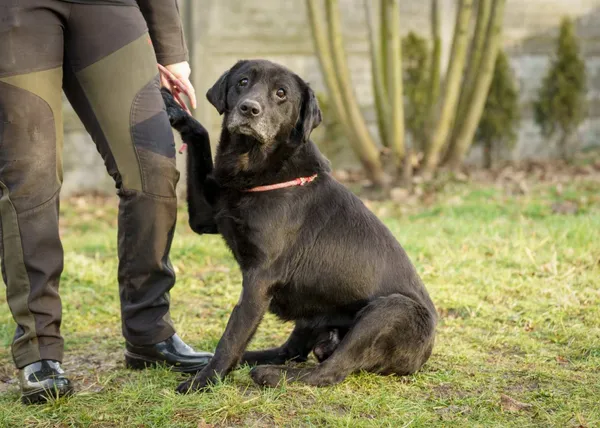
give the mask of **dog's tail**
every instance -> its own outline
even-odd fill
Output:
[[[213,209],[206,200],[204,193],[204,186],[207,176],[213,172],[213,163],[210,142],[209,133],[200,123],[181,108],[169,90],[162,88],[161,92],[171,126],[179,132],[183,142],[188,148],[187,163],[187,200],[190,226],[197,234],[213,234],[218,233],[214,217]]]

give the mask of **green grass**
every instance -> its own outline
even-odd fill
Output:
[[[20,404],[8,347],[15,329],[4,301],[0,319],[0,426],[310,426],[506,426],[531,427],[600,426],[600,199],[597,182],[571,182],[559,192],[552,185],[532,185],[527,195],[509,196],[506,190],[489,185],[451,184],[425,203],[400,205],[392,202],[369,202],[371,206],[403,244],[421,274],[441,315],[435,350],[430,360],[418,374],[403,378],[378,376],[364,373],[353,375],[338,386],[319,388],[287,383],[276,389],[260,389],[251,382],[247,368],[239,369],[209,392],[181,397],[172,392],[182,377],[161,368],[140,372],[124,370],[116,278],[116,203],[83,199],[63,203],[62,233],[66,256],[61,286],[64,309],[63,333],[66,339],[65,368],[71,373],[79,392],[73,398],[31,408]],[[219,237],[197,237],[188,229],[183,208],[171,256],[179,278],[172,294],[172,315],[181,336],[198,349],[213,350],[240,293],[240,271]],[[256,348],[280,344],[292,328],[268,315],[250,347]],[[574,215],[553,214],[552,203],[563,200],[577,201],[580,211]]]

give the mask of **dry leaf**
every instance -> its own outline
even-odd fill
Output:
[[[512,412],[516,412],[530,409],[532,406],[531,404],[520,402],[504,394],[501,394],[500,399],[501,407],[503,411]]]

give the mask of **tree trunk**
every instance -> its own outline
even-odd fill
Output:
[[[402,167],[400,183],[401,187],[405,188],[410,190],[412,188],[413,170],[413,154],[414,152],[412,148],[407,148],[406,151],[405,156],[402,162],[403,163]]]
[[[431,0],[431,35],[433,44],[430,70],[428,99],[427,104],[429,108],[428,115],[431,127],[437,119],[436,116],[440,85],[441,42],[439,16],[439,0]]]
[[[453,149],[449,154],[448,161],[450,168],[455,169],[459,168],[471,145],[485,106],[485,104],[493,77],[495,64],[501,41],[501,33],[503,21],[505,0],[494,0],[493,8],[491,12],[484,50],[481,60],[481,66],[473,86],[473,96],[470,105],[467,106],[463,123],[457,130],[456,139]]]
[[[386,147],[390,147],[388,135],[390,115],[390,108],[385,85],[385,76],[382,51],[382,47],[383,43],[378,38],[379,33],[377,32],[378,26],[375,17],[383,15],[381,13],[377,14],[373,13],[372,7],[374,3],[372,0],[364,0],[364,6],[367,19],[367,23],[369,35],[371,61],[372,81],[379,132],[382,144]]]
[[[559,146],[559,150],[562,161],[563,160],[566,162],[570,162],[571,158],[569,150],[569,143],[571,135],[571,131],[566,130],[564,131],[563,131],[561,136],[558,142]]]
[[[320,63],[321,69],[327,89],[331,104],[333,108],[336,118],[342,127],[347,128],[348,124],[348,115],[342,97],[331,52],[329,45],[325,28],[317,0],[307,0],[307,6],[310,25],[316,52]]]
[[[387,62],[386,66],[388,79],[387,86],[390,98],[389,102],[391,109],[391,117],[389,121],[389,130],[387,134],[389,138],[389,143],[394,155],[394,160],[398,170],[401,169],[405,148],[404,143],[404,120],[402,64],[399,13],[399,0],[382,0],[382,7],[385,7],[385,15],[387,34],[387,53],[386,58]]]
[[[487,169],[491,169],[493,165],[493,144],[491,140],[487,140],[483,142],[483,148],[484,168]]]
[[[445,80],[443,99],[440,116],[434,131],[427,146],[425,154],[425,162],[422,174],[424,177],[429,178],[437,166],[439,161],[440,152],[447,138],[454,117],[457,104],[461,80],[461,76],[464,66],[466,57],[468,41],[468,30],[472,9],[473,0],[460,0],[458,10],[448,71]]]
[[[446,154],[449,155],[454,149],[457,133],[464,123],[465,116],[465,112],[472,102],[474,91],[474,84],[481,66],[481,60],[490,22],[490,14],[492,6],[492,0],[478,0],[478,6],[475,30],[471,44],[469,56],[467,63],[467,69],[464,76],[453,131]]]
[[[379,27],[380,53],[382,61],[383,75],[382,73],[383,81],[384,91],[387,95],[389,89],[387,86],[389,81],[388,70],[386,66],[387,62],[388,48],[387,46],[388,40],[387,36],[388,32],[387,26],[388,24],[388,20],[385,15],[387,11],[385,5],[386,0],[379,0],[379,21],[380,25]],[[372,2],[376,2],[376,0],[371,0]]]
[[[339,13],[338,1],[334,0],[327,0],[326,5],[329,41],[323,29],[321,10],[316,0],[307,0],[307,7],[314,40],[323,73],[328,89],[342,126],[356,154],[363,165],[368,177],[375,185],[380,186],[384,185],[384,174],[378,148],[369,132],[354,94],[344,50]]]

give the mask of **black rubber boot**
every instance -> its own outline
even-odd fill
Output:
[[[73,387],[71,383],[60,366],[60,363],[52,360],[42,360],[37,362],[30,364],[19,370],[19,378],[21,389],[23,403],[28,404],[42,403],[54,399],[65,396],[70,396],[73,392]]]
[[[149,367],[161,365],[169,367],[174,371],[186,373],[195,373],[203,369],[209,362],[213,356],[213,353],[203,352],[196,352],[186,344],[175,334],[165,341],[152,345],[136,346],[127,342],[125,354],[126,366],[131,369],[139,370]]]

